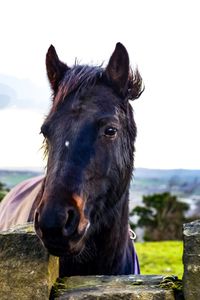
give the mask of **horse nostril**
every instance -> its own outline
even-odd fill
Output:
[[[78,225],[78,221],[79,219],[78,214],[75,209],[71,208],[67,211],[67,219],[65,225],[63,229],[63,235],[67,237],[68,237],[73,234],[76,230]]]
[[[74,217],[75,213],[74,215],[74,210],[70,209],[68,212],[68,216],[67,221],[65,225],[66,229],[67,228],[74,222]]]

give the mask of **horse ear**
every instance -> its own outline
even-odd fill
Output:
[[[55,93],[57,91],[59,84],[67,70],[71,69],[67,66],[67,65],[60,61],[55,49],[53,45],[51,45],[48,50],[46,56],[46,64],[47,74],[51,87]]]
[[[128,53],[126,49],[121,43],[117,43],[114,51],[110,59],[105,71],[107,77],[110,82],[112,82],[119,93],[124,93],[127,89],[129,74],[129,58]]]

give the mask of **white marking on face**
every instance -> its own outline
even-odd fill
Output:
[[[68,142],[70,141],[66,140],[65,145],[68,149],[70,143]]]

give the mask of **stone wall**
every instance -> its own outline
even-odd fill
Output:
[[[175,276],[165,277],[156,275],[148,276],[137,275],[123,276],[99,276],[71,277],[56,281],[59,267],[57,258],[49,255],[38,238],[34,233],[32,225],[28,224],[13,229],[7,232],[0,232],[0,299],[5,300],[9,299],[16,300],[23,300],[36,299],[40,300],[51,299],[63,300],[84,299],[120,299],[159,300],[163,299],[168,300],[184,300],[183,295],[180,289],[180,283]],[[200,221],[184,224],[184,289],[185,300],[200,300]]]
[[[184,224],[183,228],[184,242],[184,253],[183,258],[184,266],[183,287],[184,291],[185,299],[194,300],[199,300],[200,298],[200,220],[198,220],[187,224]]]

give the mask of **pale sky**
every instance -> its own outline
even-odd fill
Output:
[[[133,103],[138,131],[136,146],[135,166],[151,168],[181,168],[200,169],[200,140],[199,136],[200,118],[200,0],[166,0],[128,0],[120,1],[106,0],[102,1],[88,0],[70,1],[2,0],[0,4],[0,133],[1,140],[0,153],[0,168],[39,167],[44,165],[40,149],[42,138],[39,134],[41,124],[50,104],[50,92],[46,76],[45,63],[45,54],[50,44],[54,45],[61,60],[69,64],[73,64],[76,56],[81,63],[90,63],[97,64],[107,62],[114,49],[116,42],[122,42],[128,50],[132,66],[137,65],[145,82],[146,89],[141,98]]]

